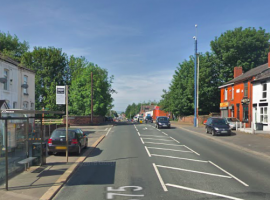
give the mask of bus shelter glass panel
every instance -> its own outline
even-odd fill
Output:
[[[6,173],[5,168],[6,164],[5,159],[5,133],[3,128],[1,128],[5,126],[5,120],[0,120],[0,187],[1,189],[5,187],[4,185],[5,181],[5,175]]]

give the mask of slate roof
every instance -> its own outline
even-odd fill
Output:
[[[263,72],[264,73],[259,74],[254,78],[256,79],[251,82],[254,82],[261,81],[267,79],[269,79],[270,77],[270,69],[267,70]]]

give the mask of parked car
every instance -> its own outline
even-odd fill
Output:
[[[170,122],[168,118],[169,117],[163,116],[161,116],[157,118],[156,121],[156,126],[155,124],[156,128],[160,129],[158,128],[170,128],[171,126]]]
[[[242,128],[241,125],[240,120],[236,118],[230,117],[228,117],[224,119],[226,120],[226,121],[229,125],[232,130],[236,130],[236,123],[237,121],[237,126],[238,128]]]
[[[153,123],[153,118],[150,116],[146,116],[145,119],[145,123],[149,123],[147,122]]]
[[[210,117],[212,118],[208,118],[208,119],[205,126],[206,130],[206,133],[211,133],[213,136],[218,135],[231,135],[231,131],[230,127],[224,118]]]
[[[68,131],[68,140],[69,138],[68,147],[68,151],[76,153],[78,156],[81,152],[81,148],[86,148],[88,145],[88,139],[81,129],[77,128],[69,128]],[[66,150],[66,129],[64,128],[57,128],[59,129],[55,129],[52,133],[51,136],[48,141],[48,154],[51,154],[59,152],[65,152]]]

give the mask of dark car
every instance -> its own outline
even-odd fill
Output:
[[[224,118],[216,118],[212,117],[208,119],[205,126],[206,130],[206,133],[210,133],[214,136],[217,135],[231,135],[231,130],[229,125]]]
[[[69,143],[68,150],[69,152],[73,152],[77,154],[78,156],[81,152],[81,148],[86,148],[88,145],[88,139],[81,129],[77,128],[69,128],[68,131],[68,138],[69,140],[68,145]],[[64,128],[57,128],[59,129],[55,129],[51,135],[51,136],[48,141],[48,154],[51,154],[59,152],[65,152],[66,150],[66,129]]]
[[[170,122],[168,118],[169,117],[163,116],[159,117],[156,119],[156,128],[159,128],[157,129],[162,128],[170,128],[171,126]]]
[[[153,123],[153,118],[150,116],[146,116],[145,119],[145,123],[149,123],[147,122]]]

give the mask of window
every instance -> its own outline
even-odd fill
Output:
[[[244,85],[244,97],[248,97],[248,82],[245,82]]]
[[[15,109],[17,105],[17,102],[13,102],[13,109]]]
[[[239,116],[240,118],[240,104],[237,104],[237,118],[240,119]]]
[[[10,101],[9,100],[5,100],[8,107],[9,109],[10,107]]]
[[[234,87],[232,87],[232,94],[231,98],[233,101],[234,97]]]
[[[6,68],[4,71],[4,78],[6,78],[6,82],[4,84],[4,90],[8,90],[8,80],[9,72]]]
[[[24,78],[24,84],[26,84],[27,86],[28,82],[28,76],[25,75]],[[28,94],[27,89],[28,88],[24,88],[23,91],[24,94]]]
[[[31,103],[31,109],[34,110],[34,103]]]
[[[23,109],[28,109],[28,103],[29,102],[25,101],[23,103]]]
[[[262,98],[267,98],[267,83],[262,83]]]
[[[248,105],[243,105],[243,120],[244,122],[248,122],[249,121],[249,117],[248,114],[249,116],[248,109]]]
[[[228,93],[227,88],[225,88],[224,99],[225,100],[227,100],[227,97]]]
[[[260,107],[260,122],[264,123],[268,123],[267,109],[269,108],[266,107]]]

